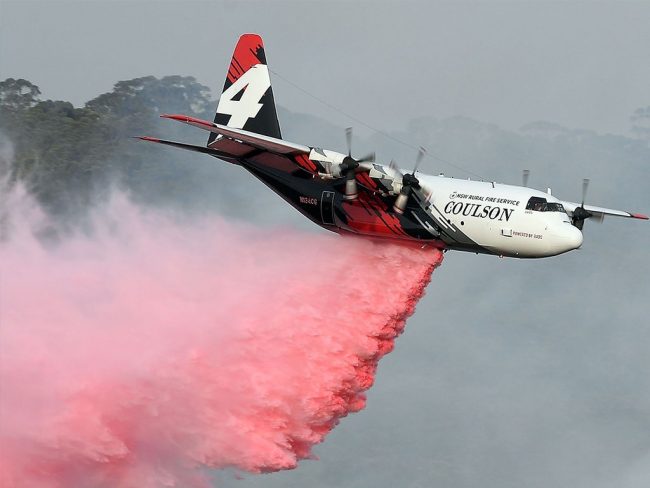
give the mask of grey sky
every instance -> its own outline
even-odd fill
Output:
[[[650,2],[356,2],[214,1],[204,2],[86,1],[2,1],[0,40],[0,76],[24,76],[40,86],[46,97],[69,100],[78,105],[109,89],[115,81],[144,75],[191,74],[215,90],[221,89],[227,63],[239,33],[255,30],[264,36],[271,68],[323,98],[370,123],[386,129],[400,129],[410,118],[427,115],[439,118],[462,114],[514,129],[527,122],[542,119],[573,127],[625,133],[629,128],[628,117],[636,107],[650,104]],[[344,125],[350,122],[275,78],[274,86],[278,103],[294,111],[311,113]]]
[[[439,3],[247,2],[3,2],[0,23],[0,77],[25,77],[42,87],[45,97],[68,99],[78,104],[109,89],[115,81],[145,75],[190,74],[219,91],[233,47],[240,32],[257,31],[264,36],[271,68],[353,114],[416,145],[423,143],[440,155],[499,181],[517,182],[523,165],[532,169],[531,185],[552,188],[560,198],[579,199],[580,177],[592,176],[591,198],[594,204],[650,213],[650,148],[646,141],[573,132],[554,134],[515,133],[461,119],[415,123],[427,138],[411,140],[403,131],[411,119],[421,116],[440,118],[462,114],[512,129],[541,118],[568,126],[625,133],[631,111],[650,102],[650,2],[629,3],[519,2]],[[596,488],[647,488],[650,484],[650,325],[648,320],[650,223],[611,218],[600,225],[586,222],[583,249],[562,256],[533,262],[449,252],[393,352],[382,360],[366,409],[345,419],[316,451],[321,460],[304,462],[294,471],[236,479],[229,473],[217,473],[222,488],[293,487]],[[318,230],[275,195],[237,168],[191,154],[182,159],[213,184],[219,203],[236,202],[225,213],[245,212],[248,219]],[[332,123],[282,112],[284,135],[340,149],[347,120],[274,78],[276,101],[288,109],[327,119]],[[359,154],[370,147],[392,157],[395,147],[380,147],[386,140],[366,137],[358,141]],[[400,147],[399,161],[407,161],[410,151]]]

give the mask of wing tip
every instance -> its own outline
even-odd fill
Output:
[[[160,117],[163,118],[177,121],[189,124],[205,126],[211,127],[214,123],[194,117],[186,115],[178,114],[161,114]]]
[[[638,213],[630,213],[631,217],[638,219],[645,220],[650,220],[650,217],[649,217],[646,215]]]
[[[190,119],[190,117],[185,115],[179,114],[161,114],[160,117],[162,118],[180,121],[185,122]]]

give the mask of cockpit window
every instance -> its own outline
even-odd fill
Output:
[[[565,211],[563,207],[560,203],[549,202],[545,204],[545,209],[542,211],[553,212],[562,212],[564,213]]]
[[[531,197],[528,202],[525,210],[543,211],[543,208],[547,202],[546,203],[546,199],[539,197]]]
[[[565,212],[562,204],[553,202],[547,202],[546,199],[539,197],[531,197],[528,202],[526,208],[528,210],[538,211],[543,212]]]

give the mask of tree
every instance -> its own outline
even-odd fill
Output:
[[[15,112],[25,110],[33,106],[38,102],[38,98],[41,93],[38,87],[27,80],[8,78],[0,83],[0,110],[4,111]]]
[[[187,131],[204,142],[207,136],[203,132],[190,130],[181,124],[160,124],[158,116],[161,112],[182,113],[210,119],[215,105],[210,99],[208,88],[198,83],[193,77],[167,76],[160,79],[150,76],[117,82],[111,92],[100,95],[81,108],[76,108],[69,102],[48,100],[39,102],[40,89],[26,80],[6,79],[0,86],[0,131],[9,137],[15,150],[11,171],[11,178],[25,183],[50,215],[60,217],[62,223],[69,216],[76,216],[97,199],[103,198],[111,184],[117,183],[145,201],[170,201],[177,195],[183,196],[190,195],[197,184],[195,174],[173,153],[167,153],[149,145],[134,141],[131,136],[150,133],[161,134],[168,138],[186,140],[181,133]]]
[[[211,110],[212,105],[209,88],[197,82],[194,77],[176,76],[167,76],[160,79],[150,76],[117,82],[110,93],[103,94],[88,102],[86,107],[98,113],[119,116],[124,116],[147,113],[151,114],[168,113],[172,112],[201,115]]]

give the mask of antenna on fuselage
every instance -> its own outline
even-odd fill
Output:
[[[522,175],[522,181],[523,185],[522,186],[526,187],[528,186],[528,182],[530,175],[530,170],[526,169],[524,169]]]

